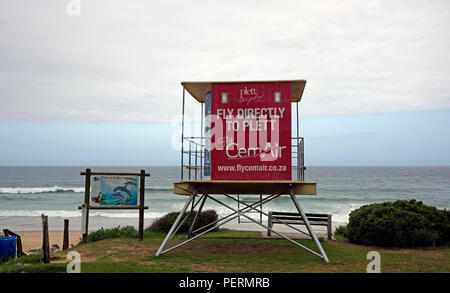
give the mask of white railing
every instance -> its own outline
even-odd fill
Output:
[[[194,180],[201,180],[206,179],[204,175],[205,149],[205,137],[193,136],[188,137],[184,137],[183,142],[181,164],[181,179]],[[304,137],[292,137],[292,164],[293,180],[304,181],[304,175],[306,167],[304,165]]]

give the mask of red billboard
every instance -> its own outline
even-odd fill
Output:
[[[291,82],[258,82],[256,83],[213,83],[211,89],[211,180],[291,180]]]

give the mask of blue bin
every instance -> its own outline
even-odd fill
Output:
[[[9,236],[5,237],[0,237],[0,261],[7,261],[7,260],[15,258],[16,254],[16,249],[17,237],[15,236]]]

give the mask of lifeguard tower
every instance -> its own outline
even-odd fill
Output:
[[[304,91],[306,80],[277,80],[275,81],[235,81],[205,82],[183,82],[182,112],[181,159],[180,181],[174,184],[174,194],[186,196],[186,201],[178,217],[157,252],[156,256],[181,246],[237,218],[242,218],[261,226],[275,234],[310,252],[328,262],[328,258],[312,228],[297,198],[298,195],[316,195],[316,183],[305,182],[304,173],[304,140],[299,133],[299,115],[298,106]],[[254,212],[271,217],[261,209],[263,205],[282,196],[290,197],[308,232],[303,231],[282,220],[276,219],[281,223],[312,238],[320,252],[313,251],[287,236],[268,227],[261,221],[252,218],[247,214]],[[185,136],[185,103],[186,91],[201,105],[201,136]],[[197,215],[201,212],[207,201],[213,201],[230,210],[230,214],[208,225],[194,230]],[[193,211],[197,211],[189,230],[188,239],[169,248],[165,248],[169,242]],[[239,195],[254,195],[259,198],[251,204],[240,199]],[[296,126],[294,135],[292,123],[293,110],[292,103],[295,103]],[[226,198],[238,204],[237,208],[220,199]]]

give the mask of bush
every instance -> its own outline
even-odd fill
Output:
[[[118,227],[110,229],[103,229],[103,227],[100,229],[96,231],[89,234],[88,235],[86,239],[81,242],[95,242],[103,239],[122,238],[138,238],[138,232],[135,228],[131,226],[127,226],[123,227],[118,226]]]
[[[438,210],[437,208],[425,205],[420,201],[412,200],[408,201],[400,200],[399,201],[376,204],[365,205],[351,212],[347,229],[346,237],[353,243],[367,245],[373,245],[385,247],[405,247],[441,245],[450,243],[450,211],[442,210]]]
[[[166,214],[162,217],[155,220],[150,227],[145,230],[156,232],[168,233],[172,225],[173,225],[179,214],[179,212],[174,212]],[[193,230],[197,229],[215,221],[219,218],[217,214],[214,210],[209,210],[201,212],[198,216]],[[195,216],[198,213],[194,210],[185,221],[179,229],[177,233],[187,233]],[[183,215],[187,216],[188,212]]]
[[[347,232],[348,234],[347,230],[348,230],[346,225],[341,225],[343,226],[338,226],[335,230],[334,235],[337,236],[347,237]]]

